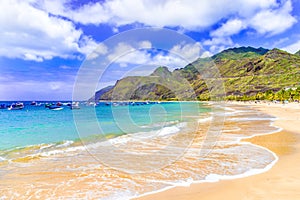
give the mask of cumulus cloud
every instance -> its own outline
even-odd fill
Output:
[[[63,16],[77,23],[98,25],[101,24],[107,24],[111,25],[114,32],[118,32],[118,27],[129,24],[139,24],[157,27],[177,27],[179,31],[193,30],[197,31],[218,24],[221,20],[228,19],[215,30],[212,30],[210,34],[211,38],[211,49],[221,49],[232,45],[230,41],[230,37],[245,29],[254,30],[260,34],[264,34],[275,35],[283,32],[293,26],[296,21],[295,17],[291,15],[292,9],[291,0],[282,1],[270,0],[241,0],[233,2],[230,0],[214,1],[208,0],[195,1],[193,0],[177,1],[168,0],[162,1],[134,0],[113,0],[102,2],[98,2],[85,4],[79,8],[73,9],[68,6],[68,0],[64,0],[60,4],[58,0],[55,0],[54,6],[49,6],[53,0],[45,0],[39,5],[44,9],[54,14]]]
[[[74,56],[75,53],[88,54],[96,45],[95,41],[91,38],[84,35],[82,30],[76,28],[72,22],[67,20],[63,20],[62,18],[50,15],[46,12],[35,7],[34,5],[34,1],[27,1],[14,0],[10,1],[1,1],[0,24],[0,39],[1,43],[0,50],[0,56],[5,56],[11,58],[20,58],[26,60],[30,60],[41,61],[55,57],[69,58]]]
[[[92,60],[96,58],[101,55],[105,55],[108,51],[108,47],[105,44],[101,43],[97,44],[94,42],[93,41],[91,45],[86,45],[84,51],[82,52],[86,52],[87,56],[87,60]]]
[[[202,49],[202,48],[199,42],[197,42],[193,44],[180,44],[176,45],[170,49],[170,52],[176,54],[186,60],[190,62],[194,61],[195,60],[200,57],[200,53]]]
[[[119,42],[115,48],[114,48],[113,52],[108,55],[107,57],[110,62],[112,62],[117,60],[121,63],[120,58],[123,58],[124,60],[124,55],[127,55],[133,52],[134,51],[136,51],[136,48],[135,48],[129,44],[128,44],[124,42],[120,42],[120,44]]]
[[[42,81],[32,80],[12,81],[8,80],[4,82],[0,80],[0,99],[3,100],[42,100],[57,99],[55,100],[71,99],[72,95],[73,83],[72,81],[57,81],[49,82],[41,80]],[[18,92],[11,92],[12,90]],[[30,94],[30,96],[27,95]]]
[[[155,50],[148,49],[152,47],[151,41],[143,41],[136,44],[130,44],[123,42],[118,43],[112,52],[107,55],[107,59],[112,63],[118,63],[120,67],[126,67],[130,64],[139,65],[148,65],[165,66],[169,66],[174,68],[183,67],[189,63],[194,61],[201,56],[202,47],[201,47],[200,43],[186,44],[176,44],[166,52],[159,51]]]
[[[230,37],[214,37],[216,38],[209,39],[204,41],[203,44],[204,45],[209,47],[209,51],[214,54],[215,53],[217,53],[229,47],[236,46]]]
[[[139,42],[139,48],[144,49],[148,49],[152,48],[152,45],[150,41],[143,41]]]
[[[0,56],[5,56],[11,58],[18,58],[29,60],[41,61],[55,57],[69,58],[76,57],[78,53],[86,55],[90,54],[97,45],[93,38],[85,35],[82,30],[78,28],[77,24],[82,24],[86,25],[91,24],[96,25],[105,24],[111,26],[114,33],[118,32],[120,26],[131,24],[138,24],[157,27],[175,27],[179,30],[194,30],[199,31],[214,25],[218,25],[223,19],[228,19],[215,30],[211,31],[211,48],[221,48],[215,45],[227,46],[220,41],[228,40],[231,35],[238,34],[241,30],[252,29],[261,34],[275,35],[283,32],[291,27],[296,23],[296,19],[292,14],[292,7],[291,0],[280,1],[274,0],[240,0],[233,3],[232,0],[213,1],[209,0],[194,1],[194,0],[177,1],[167,0],[163,1],[135,0],[114,0],[84,3],[75,8],[71,6],[71,0],[15,0],[7,1],[1,0],[0,24],[1,28],[0,32],[1,38]],[[91,59],[102,53],[108,52],[104,48],[98,52],[93,52],[90,56]],[[142,45],[150,45],[146,43]]]
[[[295,53],[300,50],[300,40],[299,40],[295,42],[294,43],[287,46],[283,48],[282,49],[291,53]]]
[[[246,27],[243,21],[239,19],[232,19],[223,24],[222,25],[221,27],[213,31],[210,35],[214,37],[225,37],[233,35],[238,33],[243,29]]]
[[[263,31],[257,20],[266,16],[277,17],[278,20],[287,19],[289,23],[285,25],[282,29],[290,27],[295,19],[291,14],[291,2],[288,0],[282,5],[275,0],[241,0],[233,2],[230,0],[215,1],[207,0],[196,1],[192,0],[178,1],[167,0],[163,1],[133,0],[112,0],[103,2],[89,3],[82,6],[76,9],[71,9],[68,5],[66,0],[64,1],[52,0],[45,0],[39,5],[44,9],[54,14],[66,17],[78,23],[85,24],[93,24],[97,25],[105,23],[114,25],[114,30],[119,26],[128,24],[139,23],[151,26],[160,27],[182,27],[189,30],[196,30],[216,24],[219,20],[233,16],[237,16],[243,19],[250,19],[253,17],[254,22],[253,24],[259,31]],[[241,21],[231,20],[221,28],[220,33],[230,34],[229,27],[233,27],[235,32],[242,28]],[[265,30],[268,31],[273,31],[275,26]]]
[[[263,10],[259,12],[250,20],[249,25],[262,34],[268,34],[273,35],[278,34],[283,32],[289,28],[298,21],[291,15],[292,7],[291,1],[286,1],[283,5],[283,6],[276,9],[271,9]]]

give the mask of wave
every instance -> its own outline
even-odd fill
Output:
[[[173,126],[169,127],[165,127],[160,130],[157,135],[160,136],[165,136],[170,135],[176,133],[180,131],[180,126]]]
[[[111,171],[106,167],[102,167],[100,163],[87,161],[85,156],[89,154],[82,151],[85,149],[94,149],[97,154],[97,147],[112,144],[117,146],[122,145],[129,151],[133,150],[138,153],[151,152],[166,144],[172,136],[185,131],[188,126],[188,122],[181,122],[177,121],[164,126],[157,130],[151,130],[147,132],[140,132],[118,136],[104,140],[88,141],[86,146],[82,146],[81,142],[69,141],[64,141],[56,144],[40,145],[39,150],[32,151],[36,157],[40,156],[45,157],[60,155],[69,155],[78,156],[78,161],[70,158],[67,170],[65,165],[67,160],[62,157],[55,164],[55,170],[61,170],[74,171],[78,170],[78,174],[84,173],[88,173],[87,179],[87,183],[93,184],[97,184],[97,191],[89,190],[90,198],[95,198],[100,199],[98,195],[102,192],[100,185],[105,189],[104,194],[109,194],[101,199],[131,199],[135,197],[139,197],[163,191],[178,186],[189,186],[193,183],[215,182],[220,180],[240,178],[257,174],[262,173],[270,169],[278,160],[277,155],[266,148],[252,144],[248,142],[241,142],[242,139],[262,134],[261,132],[268,134],[280,131],[280,128],[276,127],[276,130],[266,131],[263,126],[258,126],[259,132],[255,130],[257,123],[252,123],[254,127],[247,128],[251,131],[250,135],[241,135],[247,131],[242,123],[237,123],[244,120],[231,121],[236,126],[225,127],[223,133],[231,139],[230,141],[221,141],[214,146],[206,157],[201,157],[198,146],[191,146],[186,149],[175,146],[180,150],[185,153],[179,162],[175,162],[161,171],[151,173],[151,175],[141,175],[121,174],[121,172]],[[119,157],[115,157],[113,152],[104,153],[99,155],[112,156],[108,158],[114,159],[118,162],[127,162],[124,156],[121,161]],[[212,116],[197,119],[199,123],[205,123],[213,120]],[[244,118],[252,121],[259,118],[245,115]],[[273,126],[273,118],[258,117],[270,121],[270,126]],[[193,134],[182,134],[180,138],[188,136],[193,137]],[[161,159],[167,159],[162,155],[154,155]],[[84,181],[85,176],[81,176],[79,181]],[[241,130],[241,134],[233,134]],[[101,173],[101,179],[96,175]],[[173,150],[169,152],[172,157]],[[122,165],[126,166],[127,163],[121,163]],[[75,195],[79,191],[73,191]],[[117,187],[121,185],[125,188]],[[86,168],[86,171],[81,169]],[[93,176],[96,179],[92,180]],[[233,117],[226,120],[233,119]],[[74,182],[78,180],[73,179]],[[162,161],[158,159],[158,162]]]
[[[226,120],[229,121],[267,121],[274,120],[277,118],[271,117],[257,117],[253,118],[249,117],[250,118],[233,118]]]
[[[0,156],[0,162],[5,161],[8,159],[4,159],[6,158]]]
[[[129,141],[133,142],[134,141],[142,141],[146,139],[150,139],[156,137],[162,137],[167,136],[178,133],[179,132],[185,127],[187,126],[187,123],[185,122],[180,122],[182,123],[178,123],[172,126],[167,126],[157,130],[153,130],[145,132],[141,132],[130,134],[124,135],[110,139],[109,140],[110,143],[113,144],[125,144],[129,142]],[[173,121],[172,124],[174,123]]]
[[[171,121],[163,124],[166,124],[170,126],[165,126],[157,130],[150,130],[152,131],[134,133],[122,135],[112,135],[111,138],[106,138],[101,137],[100,140],[93,140],[90,143],[90,138],[83,138],[75,142],[72,140],[68,140],[60,142],[55,143],[45,144],[30,145],[23,147],[17,147],[13,149],[7,150],[0,153],[0,161],[4,160],[17,161],[26,161],[34,159],[71,153],[88,149],[95,149],[99,147],[104,145],[108,142],[113,145],[121,144],[125,144],[129,142],[136,142],[155,137],[165,137],[180,132],[188,124],[184,122],[175,121]],[[157,128],[158,124],[155,124],[153,128]],[[3,158],[8,156],[8,159]]]
[[[202,118],[203,119],[198,119],[198,123],[203,123],[211,121],[213,118],[211,115],[210,117]]]
[[[23,147],[17,147],[13,149],[9,149],[7,150],[1,151],[0,156],[0,162],[3,158],[4,161],[17,162],[27,162],[34,159],[38,159],[43,157],[47,157],[53,155],[62,154],[68,152],[76,151],[83,148],[77,146],[73,147],[69,147],[75,142],[70,140],[60,142],[47,144],[44,143],[35,145],[30,145]]]

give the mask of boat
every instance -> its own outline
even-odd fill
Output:
[[[113,102],[113,104],[111,105],[115,106],[119,106],[119,103],[117,102]]]
[[[34,101],[33,100],[30,104],[30,105],[35,106],[38,104]]]
[[[24,104],[20,102],[15,103],[11,104],[8,108],[8,110],[19,110],[24,108]]]
[[[53,104],[51,103],[46,103],[45,106],[45,108],[50,108],[48,107],[53,106]]]
[[[86,104],[89,106],[94,106],[98,105],[94,102],[90,102]]]
[[[52,105],[48,107],[50,110],[59,111],[57,110],[62,110],[63,108],[63,107],[55,105]]]
[[[72,109],[80,109],[79,102],[73,102],[71,106],[69,107]]]

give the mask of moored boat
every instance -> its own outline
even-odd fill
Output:
[[[22,102],[19,102],[11,104],[8,108],[8,110],[19,110],[24,108],[24,104]]]
[[[79,102],[73,102],[71,106],[69,107],[72,109],[80,109]]]
[[[50,110],[59,111],[57,110],[62,110],[63,108],[63,107],[55,105],[52,105],[48,107]]]

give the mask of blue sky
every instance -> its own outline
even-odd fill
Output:
[[[112,84],[118,79],[127,75],[147,75],[157,66],[166,65],[172,68],[183,67],[187,62],[179,58],[178,54],[190,61],[200,56],[209,56],[230,47],[247,46],[270,48],[281,48],[293,54],[300,49],[300,2],[296,0],[220,0],[216,1],[206,0],[197,1],[191,0],[174,1],[170,0],[112,0],[108,1],[84,0],[1,0],[0,9],[0,71],[0,100],[72,100],[73,89],[79,68],[90,64],[103,75],[97,82],[96,89]],[[156,49],[158,40],[154,39],[147,39],[147,34],[141,36],[136,35],[134,40],[129,37],[117,38],[127,31],[146,27],[165,28],[191,38],[193,42],[179,41],[175,37],[164,36],[160,43],[167,41],[162,51]],[[99,54],[102,59],[110,61],[109,67],[105,69],[96,69],[99,63],[92,62]],[[111,45],[105,45],[105,41],[109,40],[113,37],[117,41]],[[82,100],[87,98],[93,93],[82,91]],[[119,54],[126,51],[130,52],[124,56]]]

